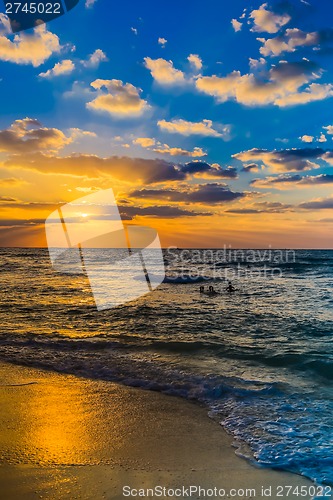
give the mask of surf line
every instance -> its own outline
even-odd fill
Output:
[[[38,382],[26,382],[28,383],[16,384],[0,384],[0,387],[17,387],[33,385],[38,384]]]

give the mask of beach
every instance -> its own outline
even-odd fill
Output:
[[[137,488],[152,488],[159,485],[171,488],[194,485],[205,488],[242,489],[255,489],[257,496],[240,495],[233,498],[262,498],[260,489],[272,487],[272,499],[278,485],[310,486],[310,482],[301,476],[256,467],[236,456],[231,437],[227,435],[220,425],[207,416],[207,410],[192,402],[150,391],[125,387],[111,382],[99,381],[9,364],[0,363],[1,396],[0,423],[2,431],[0,435],[0,452],[1,462],[0,475],[1,497],[10,500],[19,498],[30,499],[123,499],[123,487]],[[190,498],[201,498],[195,495]]]
[[[29,466],[29,471],[71,467],[61,472],[65,476],[76,467],[87,492],[86,478],[93,468],[107,467],[113,474],[102,472],[102,483],[109,482],[107,490],[119,495],[123,485],[122,472],[141,474],[133,482],[146,484],[141,475],[151,474],[151,485],[163,471],[165,484],[177,484],[176,471],[183,471],[189,482],[198,481],[212,485],[211,478],[226,486],[252,487],[247,475],[256,483],[275,484],[282,476],[270,470],[296,474],[288,477],[288,483],[301,476],[322,485],[332,486],[332,383],[331,334],[333,326],[331,273],[333,252],[300,251],[295,253],[295,262],[281,263],[282,276],[271,280],[258,276],[250,280],[248,267],[242,262],[224,262],[217,250],[199,251],[203,265],[197,263],[198,250],[185,255],[194,257],[184,272],[181,256],[174,258],[168,254],[167,281],[146,297],[97,313],[87,278],[56,273],[51,269],[47,249],[4,249],[0,251],[2,262],[0,361],[11,364],[2,369],[2,413],[1,462],[7,466]],[[238,269],[241,264],[241,274],[234,283],[237,290],[233,295],[224,293],[225,285],[222,274]],[[212,286],[220,293],[213,297],[200,293],[198,282],[189,280],[189,273],[200,272],[204,277],[204,287]],[[91,250],[96,259],[109,257],[107,251]],[[237,457],[231,445],[237,443]],[[291,498],[284,492],[278,498]],[[255,469],[247,458],[262,469]],[[14,476],[14,487],[19,484]]]

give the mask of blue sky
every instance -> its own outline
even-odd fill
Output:
[[[229,228],[225,237],[236,245],[242,245],[239,233],[244,232],[244,245],[284,245],[296,228],[302,227],[302,246],[306,246],[309,231],[316,231],[319,246],[330,246],[333,203],[331,189],[333,185],[331,151],[333,134],[333,30],[329,25],[333,7],[329,2],[297,0],[280,2],[244,1],[169,2],[159,5],[152,1],[111,3],[106,0],[97,0],[89,6],[82,0],[70,13],[41,27],[13,36],[3,15],[0,48],[2,103],[0,142],[1,153],[0,180],[4,201],[2,208],[5,241],[32,243],[41,239],[41,221],[53,204],[68,202],[80,192],[110,187],[139,213],[132,221],[139,221],[141,208],[151,206],[151,223],[159,227],[169,244],[177,228],[187,234],[199,232],[199,242],[210,240],[211,245],[221,246],[227,241],[217,240],[215,228],[222,223]],[[117,157],[152,161],[146,164],[140,160],[131,180],[131,170],[115,164]],[[82,162],[91,161],[91,174],[88,165],[80,176],[76,164],[83,155]],[[26,220],[35,225],[32,238],[26,236]],[[175,213],[160,220],[161,207],[165,207],[165,214]],[[161,161],[169,173],[160,177]],[[101,164],[106,157],[106,166],[94,167],[95,158]],[[197,247],[188,235],[186,242]],[[156,169],[156,181],[149,169]],[[295,244],[301,238],[297,229]],[[278,228],[273,238],[273,226]]]

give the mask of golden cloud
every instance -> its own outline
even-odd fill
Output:
[[[203,157],[207,155],[207,154],[202,148],[198,147],[193,147],[195,148],[191,151],[178,147],[171,147],[167,144],[163,144],[163,145],[157,147],[152,150],[160,154],[167,154],[173,156],[179,156],[194,157],[192,158],[199,157]]]
[[[278,15],[271,11],[267,9],[268,4],[264,3],[257,9],[252,11],[249,16],[253,21],[254,25],[251,31],[258,32],[277,33],[280,29],[282,27],[288,23],[292,18],[287,14]]]
[[[39,74],[39,77],[44,78],[50,78],[62,75],[66,75],[71,73],[74,71],[75,67],[74,62],[68,59],[55,64],[53,68]]]
[[[222,134],[213,128],[213,123],[211,120],[205,119],[200,122],[192,122],[181,119],[168,121],[164,120],[158,120],[158,125],[162,131],[170,133],[177,133],[186,136],[195,135],[215,137],[222,137],[230,133],[230,126],[224,124]]]
[[[29,153],[35,151],[56,151],[62,148],[66,145],[72,142],[72,137],[67,137],[61,130],[54,128],[47,128],[42,126],[38,120],[29,118],[14,121],[10,128],[0,131],[0,152],[17,153]]]
[[[134,140],[133,139],[133,144],[138,145],[144,148],[148,148],[154,146],[156,141],[152,138],[142,137]]]
[[[295,63],[281,62],[274,66],[268,71],[263,71],[259,78],[252,73],[241,75],[240,71],[235,71],[223,77],[214,76],[206,76],[197,79],[196,84],[197,89],[216,98],[218,102],[222,103],[230,100],[234,100],[239,103],[249,106],[253,106],[257,105],[262,106],[272,104],[282,107],[300,104],[305,104],[314,101],[322,100],[327,98],[333,96],[333,85],[329,84],[317,84],[313,83],[307,85],[312,81],[321,77],[322,71],[313,63],[307,60],[303,60]]]
[[[40,25],[34,29],[33,35],[24,33],[14,36],[13,42],[7,36],[0,36],[0,60],[26,65],[31,64],[35,67],[37,67],[44,63],[52,54],[60,52],[61,48],[58,36],[52,33],[46,29],[45,25]]]
[[[161,85],[177,85],[186,83],[186,81],[184,73],[173,66],[173,62],[160,58],[154,60],[149,57],[144,58],[145,67],[150,70],[152,76],[157,83]]]
[[[106,80],[98,79],[90,84],[96,90],[106,89],[106,92],[99,95],[92,101],[87,104],[87,108],[96,111],[106,112],[116,117],[122,118],[140,116],[150,107],[147,102],[140,97],[141,90],[129,83],[124,84],[121,80]]]

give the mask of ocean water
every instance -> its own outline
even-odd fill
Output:
[[[44,249],[0,249],[1,286],[0,291],[0,358],[7,361],[126,384],[191,399],[206,405],[208,414],[234,436],[238,454],[262,466],[286,470],[301,474],[321,484],[333,485],[333,251],[279,251],[185,250],[175,249],[165,250],[166,280],[155,291],[139,299],[105,311],[97,312],[87,277],[82,274],[72,275],[54,272],[50,264],[48,251]],[[108,258],[108,250],[90,250],[90,259]],[[213,286],[217,295],[200,294],[199,287]],[[231,279],[236,290],[233,294],[226,293],[227,279]],[[120,286],[115,279],[112,294]],[[121,260],[118,275],[121,280]]]

